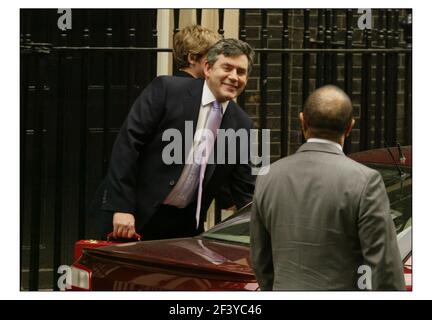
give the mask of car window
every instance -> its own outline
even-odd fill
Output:
[[[412,206],[412,180],[410,168],[402,168],[404,174],[401,179],[398,169],[394,166],[372,164],[368,166],[380,172],[382,176],[390,202],[391,214],[398,234],[404,230],[411,226]],[[215,226],[201,235],[205,238],[233,242],[241,244],[249,244],[249,227],[251,206],[247,206],[221,223]]]
[[[250,214],[251,206],[249,206],[244,208],[235,214],[209,230],[203,233],[202,236],[205,238],[215,239],[244,244],[249,244],[250,240],[249,235],[249,230]]]
[[[411,226],[412,218],[412,181],[411,168],[402,167],[402,177],[400,174],[396,166],[372,165],[368,166],[380,172],[382,176],[390,203],[391,213],[397,232],[398,233]]]

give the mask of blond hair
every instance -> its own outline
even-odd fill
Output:
[[[194,61],[197,61],[206,55],[211,46],[221,39],[220,35],[213,31],[199,25],[192,25],[184,28],[175,34],[173,48],[173,54],[175,62],[178,68],[184,68],[189,67],[188,54],[191,54]]]

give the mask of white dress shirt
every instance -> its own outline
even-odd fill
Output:
[[[343,150],[342,146],[338,143],[326,139],[316,138],[309,138],[307,141],[307,143],[311,142],[320,143],[324,143],[331,144],[335,146],[342,151],[344,151]]]
[[[194,147],[201,141],[202,136],[206,121],[211,110],[212,104],[216,99],[211,91],[208,86],[206,81],[204,81],[202,97],[201,102],[198,119],[195,132],[193,145],[189,153],[187,163],[192,163]],[[222,110],[223,114],[224,114],[228,105],[229,101],[224,101],[226,102],[221,103]]]

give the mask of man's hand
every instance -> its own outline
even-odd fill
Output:
[[[129,213],[115,212],[113,216],[113,237],[116,238],[132,238],[134,235],[136,231],[135,230],[135,219],[133,215]]]

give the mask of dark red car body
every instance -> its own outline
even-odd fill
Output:
[[[207,290],[256,290],[258,286],[250,267],[248,246],[245,246],[198,238],[178,239],[138,242],[107,247],[86,251],[80,261],[87,269],[92,270],[91,290],[192,290],[196,291]]]
[[[187,238],[126,243],[83,250],[83,255],[73,265],[73,290],[189,290],[193,291],[210,290],[245,290],[252,291],[260,289],[250,266],[248,241],[235,242],[234,239],[210,239],[204,234],[194,238]],[[411,147],[402,147],[401,154],[397,148],[392,148],[393,160],[387,149],[379,149],[362,152],[350,155],[353,159],[362,163],[387,166],[399,172],[398,165],[402,171],[411,171]],[[403,256],[407,289],[411,291],[411,230],[406,230],[404,241],[408,241],[405,247]],[[243,223],[249,223],[243,218],[250,206],[240,210],[238,214],[213,228],[217,230],[225,225],[241,227]],[[407,196],[411,202],[411,188]],[[393,198],[389,195],[391,202]]]

